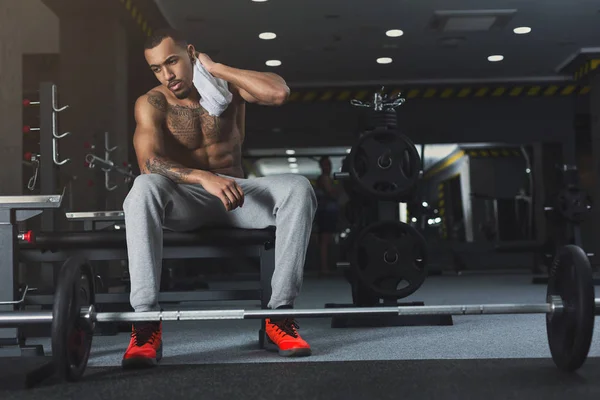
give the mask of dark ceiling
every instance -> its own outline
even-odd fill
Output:
[[[600,2],[593,0],[421,0],[417,1],[365,0],[312,0],[294,1],[270,0],[262,2],[247,0],[156,0],[166,19],[175,27],[183,31],[199,49],[213,55],[214,60],[242,68],[275,71],[284,77],[291,86],[324,86],[396,81],[400,82],[442,80],[511,80],[554,77],[558,75],[557,67],[581,48],[600,46]],[[401,29],[405,34],[395,38],[385,36],[388,29]],[[278,37],[273,40],[262,40],[257,36],[263,32],[274,32]],[[523,35],[513,33],[514,27],[532,27],[531,33]],[[375,62],[378,57],[392,57],[393,63],[381,65]],[[488,61],[489,55],[504,55],[504,61],[493,63]],[[274,68],[264,65],[270,59],[280,60],[282,65]]]

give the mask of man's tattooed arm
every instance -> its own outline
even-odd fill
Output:
[[[162,175],[172,180],[177,183],[193,183],[190,181],[197,182],[191,176],[195,169],[188,168],[176,162],[166,158],[158,156],[155,156],[147,159],[142,169],[142,173],[153,173]]]

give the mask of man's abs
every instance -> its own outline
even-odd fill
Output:
[[[179,148],[177,149],[167,146],[167,157],[189,168],[198,169],[240,178],[244,177],[243,170],[241,164],[241,143],[237,141],[232,141],[216,143],[208,146],[192,150]]]

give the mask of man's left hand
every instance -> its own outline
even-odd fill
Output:
[[[216,64],[207,54],[196,52],[196,56],[209,73],[212,73],[212,71]]]

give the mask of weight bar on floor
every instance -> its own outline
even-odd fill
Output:
[[[254,319],[296,317],[312,317],[310,318],[358,315],[476,315],[485,314],[489,315],[506,314],[561,314],[564,309],[564,302],[557,296],[552,296],[548,303],[530,304],[496,304],[462,305],[410,306],[363,307],[347,308],[272,310],[268,309],[256,310],[233,309],[227,310],[196,310],[174,311],[120,312],[103,312],[97,313],[93,305],[80,310],[80,321],[93,329],[93,325],[97,322],[129,322],[152,321],[186,321],[219,320]],[[19,312],[0,312],[0,326],[45,323],[53,322],[52,311],[21,311]],[[597,299],[597,305],[600,309],[600,299]]]
[[[342,315],[429,315],[433,314],[456,315],[527,314],[545,314],[547,335],[552,358],[558,368],[565,371],[574,371],[583,365],[589,352],[593,331],[596,307],[600,307],[600,299],[595,299],[591,267],[588,258],[580,247],[568,244],[558,250],[549,275],[546,303],[532,304],[503,304],[457,305],[376,307],[274,310],[207,310],[136,312],[117,313],[113,312],[96,313],[94,306],[94,290],[92,269],[87,261],[79,256],[68,259],[61,269],[58,279],[52,312],[13,311],[0,313],[0,327],[44,322],[52,324],[52,348],[53,360],[57,373],[62,380],[75,381],[81,378],[87,365],[91,347],[95,322],[180,321],[280,318],[285,317],[330,317]]]

